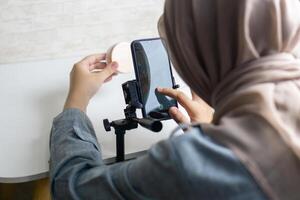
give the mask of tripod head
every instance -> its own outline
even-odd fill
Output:
[[[138,95],[136,82],[137,81],[133,80],[122,84],[123,93],[124,95],[125,103],[129,105],[124,110],[125,119],[118,120],[110,122],[109,123],[108,119],[103,120],[103,123],[106,131],[111,131],[111,127],[117,129],[130,130],[138,128],[138,124],[147,129],[154,132],[160,132],[162,129],[162,124],[159,120],[152,118],[137,118],[136,111],[136,109],[140,108],[144,107],[143,106],[140,102]]]
[[[129,130],[136,129],[138,126],[138,124],[147,129],[153,132],[160,132],[162,129],[162,123],[159,121],[148,118],[137,118],[136,115],[135,111],[128,113],[128,112],[132,109],[128,108],[124,110],[126,118],[124,119],[114,121],[110,122],[109,121],[108,119],[104,119],[103,121],[104,127],[106,131],[111,131],[111,127],[115,128],[113,129],[118,129]],[[126,114],[127,112],[127,116]]]

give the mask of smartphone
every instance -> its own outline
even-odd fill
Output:
[[[150,117],[154,118],[158,118],[162,120],[170,119],[168,112],[169,108],[173,106],[178,106],[177,101],[174,99],[161,94],[156,91],[157,86],[158,87],[175,88],[175,83],[174,78],[172,73],[171,64],[168,54],[167,50],[166,50],[162,39],[158,38],[154,38],[152,39],[148,39],[136,40],[131,43],[131,49],[132,53],[135,72],[139,97],[143,106],[142,109],[142,113],[144,118]]]

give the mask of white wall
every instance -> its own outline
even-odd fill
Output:
[[[0,0],[0,63],[7,63],[58,58],[81,56],[91,53],[105,51],[112,43],[146,37],[152,37],[157,35],[157,21],[163,10],[163,0]]]
[[[109,46],[116,42],[157,36],[157,21],[163,10],[163,0],[0,0],[0,111],[0,182],[5,178],[34,177],[38,174],[48,172],[49,146],[49,135],[53,118],[61,112],[67,94],[69,81],[69,73],[74,62],[91,53],[106,51]],[[118,75],[112,82],[105,84],[91,102],[88,110],[88,114],[92,121],[102,148],[104,158],[115,155],[115,138],[114,133],[105,133],[101,119],[108,118],[112,120],[123,118],[123,110],[125,105],[121,88],[122,83],[134,78],[134,73],[126,75]],[[177,125],[173,120],[164,123],[163,132],[154,134],[142,128],[131,131],[126,137],[126,153],[147,149],[154,143],[169,136],[169,134]],[[177,77],[177,82],[183,86],[183,82]]]

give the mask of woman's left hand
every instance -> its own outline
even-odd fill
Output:
[[[72,108],[76,108],[81,110],[81,111],[85,112],[88,104],[90,100],[97,92],[103,83],[111,80],[113,75],[115,74],[118,67],[118,63],[114,62],[107,64],[104,62],[107,54],[96,54],[94,55],[90,55],[74,65],[72,70],[70,74],[70,84],[69,93],[65,104],[64,109]]]

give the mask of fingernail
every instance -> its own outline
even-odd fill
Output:
[[[158,87],[157,88],[156,87],[157,91],[161,92],[162,90],[162,88]]]
[[[111,66],[113,70],[114,69],[117,69],[118,67],[118,63],[116,62],[112,62]]]

